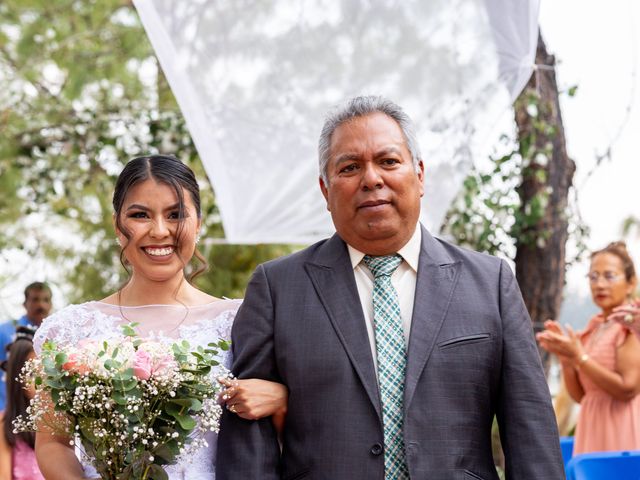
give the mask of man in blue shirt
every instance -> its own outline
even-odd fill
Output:
[[[29,326],[35,329],[40,325],[44,318],[48,316],[51,309],[51,291],[48,285],[42,282],[35,282],[28,285],[24,292],[25,298],[24,305],[26,312],[20,319],[9,321],[0,325],[0,362],[6,360],[7,353],[6,347],[15,339],[16,327],[21,326]],[[0,411],[4,410],[6,393],[4,375],[0,380]]]

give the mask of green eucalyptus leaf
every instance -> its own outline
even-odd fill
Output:
[[[94,444],[97,439],[94,434],[93,427],[94,423],[93,419],[79,418],[77,424],[80,428],[79,431],[81,436],[85,439]]]
[[[153,452],[155,456],[160,457],[165,463],[169,464],[174,462],[179,452],[179,448],[175,442],[168,442],[158,446]]]
[[[165,406],[165,412],[171,416],[175,418],[177,416],[181,415],[185,408],[185,407],[172,402],[168,402]]]
[[[61,368],[62,365],[67,362],[67,354],[64,352],[60,352],[56,354],[55,359],[55,363],[57,368]]]
[[[171,404],[175,404],[183,408],[188,408],[190,407],[192,403],[192,399],[188,398],[177,398],[169,400],[170,405]]]
[[[200,361],[202,361],[206,358],[201,354],[200,353],[193,351],[195,352],[191,352],[191,355]]]
[[[117,403],[115,404],[123,406],[127,404],[127,396],[122,393],[118,391],[114,391],[112,394],[112,399]]]
[[[175,416],[176,420],[182,428],[188,431],[192,430],[196,427],[197,423],[196,422],[191,416],[187,415],[179,415]]]
[[[169,478],[166,472],[161,466],[155,464],[151,464],[149,468],[148,473],[149,478],[153,480],[169,480]]]
[[[55,389],[61,389],[64,387],[63,383],[60,379],[59,377],[47,377],[45,380],[45,385],[50,388]]]

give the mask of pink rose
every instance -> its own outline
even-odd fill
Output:
[[[133,370],[136,377],[141,380],[147,380],[150,378],[152,370],[151,356],[147,351],[140,349],[135,352]]]
[[[153,376],[163,376],[165,377],[171,375],[176,371],[177,367],[177,363],[174,358],[170,355],[165,355],[156,359],[153,366]]]
[[[72,353],[67,356],[67,361],[62,365],[62,369],[68,371],[72,373],[83,374],[88,373],[90,370],[89,366],[84,363],[82,357],[79,353]]]

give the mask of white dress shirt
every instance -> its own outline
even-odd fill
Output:
[[[417,276],[418,265],[421,246],[421,229],[419,223],[414,233],[410,239],[397,253],[402,257],[403,261],[391,276],[391,282],[398,293],[405,344],[408,348],[412,317]],[[377,369],[377,356],[373,310],[373,298],[374,276],[363,261],[365,254],[352,247],[347,245],[365,320],[374,363]]]

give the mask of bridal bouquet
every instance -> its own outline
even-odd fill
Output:
[[[216,399],[221,388],[215,379],[221,367],[216,359],[219,349],[226,350],[230,347],[223,341],[192,349],[187,340],[171,345],[136,338],[134,323],[123,327],[125,336],[121,339],[105,342],[84,339],[75,347],[62,349],[51,341],[46,342],[39,358],[28,361],[20,377],[24,383],[35,382],[36,394],[24,417],[18,417],[14,423],[15,431],[36,431],[45,426],[54,433],[64,435],[79,441],[82,452],[89,458],[103,479],[125,479],[156,480],[168,478],[163,466],[176,463],[180,455],[185,456],[206,444],[204,436],[207,431],[217,431],[222,410]]]

